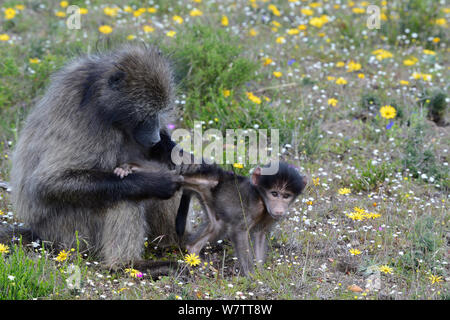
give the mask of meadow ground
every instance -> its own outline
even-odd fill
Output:
[[[193,128],[195,121],[201,121],[204,129],[279,128],[282,158],[297,166],[309,179],[309,185],[286,219],[272,231],[267,262],[251,279],[236,275],[238,265],[231,246],[226,241],[207,247],[198,266],[183,263],[184,252],[178,248],[162,249],[148,239],[146,256],[180,260],[180,273],[154,281],[135,272],[110,273],[100,269],[97,262],[79,253],[77,249],[52,255],[38,247],[29,249],[0,243],[0,299],[409,299],[448,299],[449,263],[449,148],[448,103],[449,55],[448,38],[450,7],[442,0],[374,1],[320,0],[195,0],[163,1],[114,0],[109,1],[87,0],[61,1],[3,0],[0,9],[0,180],[8,181],[11,155],[24,119],[36,100],[44,93],[50,74],[76,55],[131,40],[158,44],[175,62],[179,83],[178,105],[182,116],[176,127]],[[0,190],[0,223],[16,223],[8,192]],[[72,30],[66,26],[68,4],[81,7],[81,28]],[[370,29],[369,4],[379,8],[380,29]],[[74,289],[67,283],[75,274],[79,271],[81,286]],[[235,163],[234,169],[245,175],[251,167]],[[198,203],[191,218],[195,224],[200,218]],[[187,269],[189,275],[181,275],[181,269]]]

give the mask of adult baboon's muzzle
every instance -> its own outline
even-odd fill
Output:
[[[159,116],[155,115],[146,119],[146,120],[142,122],[134,129],[133,134],[136,141],[141,145],[146,148],[150,148],[157,144],[161,140],[160,133],[160,127]]]

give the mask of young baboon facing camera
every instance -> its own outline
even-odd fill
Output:
[[[262,175],[259,167],[254,170],[250,178],[227,172],[215,166],[200,166],[195,168],[193,172],[183,173],[183,190],[188,190],[194,192],[201,202],[209,220],[202,225],[197,233],[189,237],[187,244],[187,252],[198,254],[207,242],[215,241],[224,237],[229,237],[233,244],[244,274],[247,275],[253,271],[253,261],[254,257],[257,263],[264,263],[266,251],[266,235],[277,221],[286,216],[288,210],[296,198],[303,190],[306,184],[305,179],[299,174],[297,170],[285,163],[280,163],[278,172],[273,175]],[[123,177],[135,171],[146,171],[145,165],[139,164],[126,164],[114,170],[118,176]],[[180,221],[186,222],[187,210],[179,210],[177,217],[177,228]],[[183,225],[180,232],[184,231]]]

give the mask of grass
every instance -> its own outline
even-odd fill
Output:
[[[66,261],[55,261],[58,254],[9,243],[9,253],[0,254],[0,299],[358,299],[449,299],[448,232],[449,171],[448,80],[449,76],[448,33],[450,10],[438,1],[399,0],[370,2],[380,7],[381,29],[367,29],[367,1],[230,1],[154,1],[139,12],[143,2],[131,0],[91,1],[69,1],[89,11],[81,17],[81,30],[67,30],[65,18],[55,15],[66,10],[56,1],[6,0],[0,6],[0,39],[8,37],[6,41],[0,40],[0,180],[8,181],[12,153],[26,115],[46,89],[51,74],[79,53],[93,53],[131,40],[157,44],[173,60],[178,83],[179,128],[193,129],[194,123],[199,120],[203,130],[216,129],[224,134],[226,129],[279,129],[280,156],[308,176],[308,186],[291,210],[288,218],[277,225],[270,234],[268,258],[264,266],[250,279],[240,277],[232,246],[226,241],[209,244],[202,253],[200,266],[192,267],[182,263],[177,274],[157,280],[146,275],[140,280],[125,272],[110,272],[99,267],[101,263],[74,250]],[[183,260],[184,251],[179,248],[161,248],[149,239],[144,258]],[[0,223],[17,223],[8,192],[0,189]],[[77,291],[65,282],[73,273],[72,264],[80,269],[81,284]],[[196,203],[189,218],[194,226],[202,220],[202,208]],[[394,107],[397,113],[393,119],[384,119],[379,110],[386,105]],[[375,218],[351,219],[355,208],[376,214]],[[243,168],[228,168],[247,175],[252,166],[245,164]],[[107,35],[99,32],[100,25],[110,25],[113,31]],[[5,8],[15,8],[15,17],[6,20]],[[390,274],[379,271],[382,265],[393,269]],[[352,284],[363,288],[362,292],[350,291]],[[367,283],[375,279],[380,287],[374,288]],[[339,194],[341,188],[349,188],[350,194]],[[202,11],[200,16],[191,15],[194,8]],[[228,25],[222,24],[223,15],[228,17]],[[321,18],[321,23],[311,23],[313,18]],[[361,253],[354,255],[349,249],[357,249]]]

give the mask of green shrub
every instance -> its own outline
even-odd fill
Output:
[[[194,121],[208,121],[216,117],[220,119],[220,128],[235,128],[236,123],[249,125],[249,122],[242,120],[242,115],[238,112],[245,111],[245,106],[230,106],[231,99],[224,99],[223,94],[224,89],[233,91],[235,99],[239,97],[243,90],[242,86],[247,82],[255,78],[254,74],[257,69],[257,64],[242,56],[242,49],[237,38],[232,36],[223,30],[219,30],[206,26],[195,25],[183,31],[183,35],[176,38],[176,42],[173,57],[176,62],[178,76],[181,80],[181,85],[187,97],[184,112],[184,119],[187,125],[192,127]],[[246,114],[252,114],[251,110]]]
[[[7,256],[4,252],[0,257],[0,300],[20,300],[45,297],[63,288],[60,273],[48,258],[43,254],[38,257],[34,257],[25,251],[21,245],[15,245],[10,249],[11,253]]]

